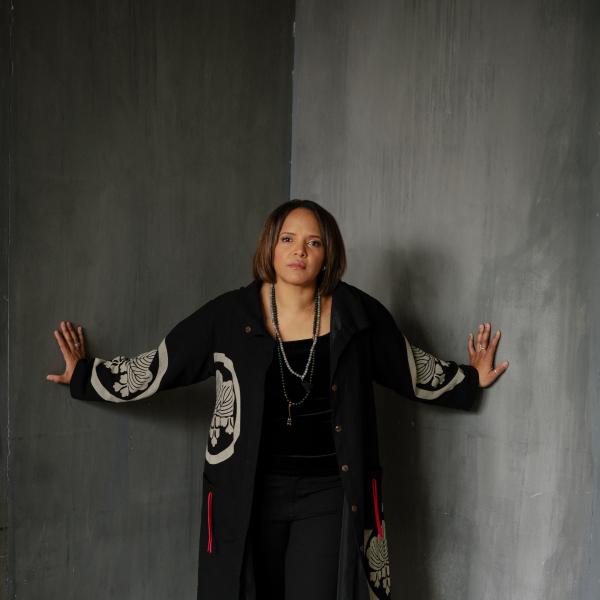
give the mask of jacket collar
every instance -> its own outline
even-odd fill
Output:
[[[330,352],[330,369],[331,381],[334,378],[339,358],[352,336],[359,331],[368,327],[370,323],[366,312],[354,287],[341,280],[337,284],[332,293]],[[244,322],[240,324],[240,328],[251,327],[249,333],[254,336],[262,335],[273,340],[270,334],[265,327],[263,319],[260,292],[262,281],[255,279],[250,283],[241,289],[244,302]]]

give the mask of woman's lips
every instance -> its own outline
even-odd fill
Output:
[[[293,269],[303,269],[307,268],[303,265],[299,263],[292,263],[288,265],[288,266]]]

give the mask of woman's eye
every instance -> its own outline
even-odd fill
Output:
[[[320,241],[318,240],[312,240],[307,243],[319,248],[322,245]],[[282,236],[280,241],[284,242],[291,241],[292,238],[289,236]]]

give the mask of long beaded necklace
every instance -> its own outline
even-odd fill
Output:
[[[315,352],[320,322],[321,295],[318,289],[316,289],[314,300],[315,306],[315,314],[313,324],[313,339],[306,365],[302,374],[296,372],[290,365],[284,349],[283,342],[280,334],[275,296],[275,287],[273,283],[271,285],[271,319],[275,332],[278,345],[278,359],[284,396],[288,404],[288,412],[287,425],[292,426],[291,410],[291,406],[301,404],[308,396],[312,388],[312,378],[314,370]],[[282,363],[282,355],[286,366],[290,373],[299,378],[306,393],[302,399],[294,402],[288,397],[285,385],[283,364]],[[310,367],[310,375],[308,381],[304,380]]]

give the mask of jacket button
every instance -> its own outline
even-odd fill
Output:
[[[337,389],[337,384],[334,383],[331,388],[334,391],[338,390]]]
[[[342,464],[341,466],[341,470],[345,472],[347,472],[349,468],[347,464]]]
[[[351,507],[352,512],[357,512],[358,510],[358,506],[356,504],[352,504]]]
[[[252,329],[250,325],[246,325],[244,328],[244,331],[247,333],[249,333],[251,330]]]
[[[342,426],[340,424],[336,424],[335,426],[335,430],[336,432],[340,432],[342,430]]]

